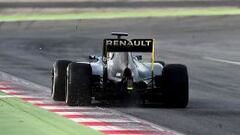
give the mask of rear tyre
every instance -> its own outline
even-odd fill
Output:
[[[65,90],[66,74],[66,70],[69,63],[71,63],[71,61],[63,60],[59,60],[57,61],[53,64],[52,73],[52,85],[51,94],[52,98],[56,101],[64,101],[65,99]]]
[[[65,100],[67,104],[67,105],[74,106],[78,106],[76,105],[83,106],[87,106],[91,104],[91,82],[92,70],[90,65],[89,64],[81,63],[72,63],[68,66],[67,71],[67,83],[66,96]]]
[[[177,64],[169,64],[164,67],[162,75],[163,79],[163,97],[165,104],[170,107],[184,108],[187,106],[189,98],[189,94],[188,75],[187,68],[185,65]]]

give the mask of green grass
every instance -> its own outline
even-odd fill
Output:
[[[0,135],[98,135],[102,134],[98,132],[89,128],[82,126],[74,122],[60,116],[56,114],[40,109],[29,104],[21,101],[21,100],[14,98],[0,98]]]
[[[5,94],[1,92],[0,91],[0,96],[7,95]]]
[[[64,13],[46,14],[48,13],[40,14],[30,14],[4,15],[0,15],[0,21],[2,22],[23,21],[31,21],[62,20],[68,20],[89,19],[105,19],[126,18],[134,18],[139,17],[137,18],[148,17],[177,17],[198,16],[209,16],[230,15],[240,15],[240,8],[235,7],[229,8],[225,7],[222,7],[218,8],[175,8],[153,9],[147,9],[129,10],[131,9],[122,10],[104,11],[91,11],[87,12],[71,13]]]

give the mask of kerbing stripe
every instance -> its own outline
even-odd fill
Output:
[[[115,126],[87,126],[96,130],[102,131],[107,130],[122,130],[122,128]]]
[[[44,106],[37,104],[33,104],[35,105],[48,110],[53,112],[60,111],[67,111],[74,110],[72,111],[76,110],[74,111],[81,110],[94,110],[94,108],[82,107],[76,107],[62,106],[56,106],[58,105],[52,106],[46,106],[48,105]]]
[[[137,127],[142,126],[150,126],[148,125],[143,123],[137,122],[127,122],[129,123],[123,122],[79,122],[79,124],[82,124],[88,126],[107,126],[118,125],[133,124],[139,126]]]
[[[65,103],[48,103],[50,104],[45,103],[42,103],[38,104],[34,104],[35,106],[44,107],[50,107],[59,106],[63,106],[67,107]]]
[[[143,120],[137,119],[132,117],[125,114],[122,114],[113,110],[104,108],[96,107],[74,107],[68,106],[62,102],[55,102],[45,97],[38,97],[30,96],[23,91],[16,88],[16,89],[12,87],[8,84],[2,86],[0,81],[0,91],[1,91],[10,95],[3,95],[3,98],[16,97],[20,98],[24,101],[33,104],[33,105],[47,110],[53,112],[80,124],[91,128],[99,131],[107,135],[174,135],[179,134],[168,129],[160,128],[162,127],[157,128]]]
[[[12,95],[18,98],[34,98],[32,96],[24,95]]]
[[[67,111],[59,111],[61,112],[56,111],[55,113],[59,114],[60,115],[73,115],[77,114],[86,115],[101,116],[112,116],[113,114],[112,113],[98,112],[94,111],[96,112],[86,111],[88,110],[83,111],[79,111],[73,110],[74,111],[70,110],[69,111],[65,110]]]
[[[21,98],[22,100],[27,101],[37,101],[41,100],[42,101],[44,99],[40,98]]]
[[[108,122],[80,122],[78,123],[84,125],[89,126],[111,126],[112,124]]]
[[[2,81],[4,82],[0,82],[0,85],[7,85],[11,82],[7,81]]]
[[[0,90],[1,91],[8,94],[15,95],[16,94],[17,95],[19,93],[23,93],[23,91],[11,90]]]
[[[13,88],[5,87],[0,87],[0,91],[5,90],[15,90]]]
[[[45,101],[43,99],[39,98],[20,98],[24,101],[32,104],[43,104]]]
[[[71,118],[71,120],[72,120],[79,123],[86,122],[110,122],[108,123],[117,122],[133,122],[131,120],[117,119],[113,119],[107,118],[109,119],[95,118]]]
[[[32,104],[41,104],[46,102],[39,100],[33,100],[31,101],[24,101]]]
[[[84,114],[79,113],[77,114],[67,114],[63,115],[64,117],[71,118],[94,118],[98,119],[99,118],[104,119],[102,118],[107,119],[109,118],[110,119],[117,119],[121,118],[121,117],[115,114],[109,115],[97,115],[93,114],[91,115],[86,113]]]
[[[93,116],[89,115],[75,114],[71,114],[73,115],[62,115],[65,117],[70,119],[75,118],[93,118]]]
[[[16,96],[19,95],[26,95],[24,93],[20,92],[6,92],[7,94]]]

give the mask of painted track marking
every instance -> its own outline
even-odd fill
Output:
[[[59,114],[60,115],[72,115],[76,114],[89,115],[102,116],[106,116],[111,115],[109,116],[114,115],[112,113],[100,112],[90,112],[84,111],[86,112],[83,111],[79,113],[80,112],[76,112],[68,111],[70,112],[67,111],[63,112],[59,111],[61,112],[56,111],[55,113]]]
[[[1,91],[7,94],[6,97],[17,97],[21,99],[26,102],[30,103],[35,106],[42,108],[55,113],[73,121],[99,131],[105,134],[110,135],[180,135],[182,134],[153,124],[119,112],[114,111],[114,110],[97,107],[74,107],[68,106],[64,103],[60,102],[56,102],[49,99],[48,98],[34,97],[26,91],[20,90],[19,88],[15,88],[13,82],[9,83],[4,82],[0,82],[0,91]]]
[[[223,59],[216,58],[210,57],[203,57],[203,59],[210,60],[210,61],[214,61],[224,63],[235,65],[239,65],[240,67],[240,62],[227,60]]]

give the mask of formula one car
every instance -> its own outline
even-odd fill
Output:
[[[67,60],[58,60],[53,64],[52,77],[52,96],[55,101],[64,101],[71,106],[82,105],[86,106],[91,104],[92,99],[99,100],[113,100],[117,99],[119,100],[128,99],[132,97],[136,97],[142,101],[142,103],[151,102],[161,102],[171,107],[176,107],[183,108],[187,106],[189,97],[188,88],[188,74],[186,66],[179,64],[171,64],[165,65],[164,62],[158,61],[154,61],[154,39],[136,39],[128,40],[121,37],[128,36],[128,33],[118,32],[113,32],[112,35],[118,38],[104,39],[103,46],[103,52],[102,56],[89,56],[90,62],[74,62]],[[151,62],[142,62],[142,55],[133,55],[137,52],[144,52],[142,53],[151,52]]]

